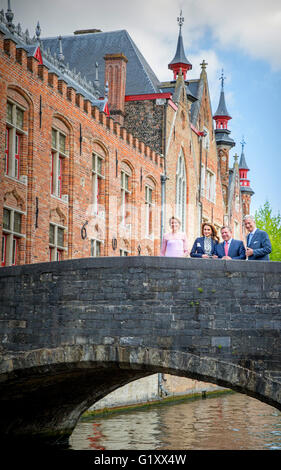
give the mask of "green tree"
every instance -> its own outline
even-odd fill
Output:
[[[270,255],[270,260],[275,261],[281,261],[281,216],[279,211],[277,215],[273,215],[270,204],[267,200],[262,208],[261,206],[255,213],[256,227],[267,232],[269,236],[272,246],[272,251]]]

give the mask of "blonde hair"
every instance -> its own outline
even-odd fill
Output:
[[[169,225],[171,225],[171,221],[174,220],[176,220],[181,226],[181,221],[178,217],[174,216],[172,216],[169,220]]]

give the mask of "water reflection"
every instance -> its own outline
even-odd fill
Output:
[[[70,448],[78,450],[92,449],[109,450],[161,450],[165,449],[198,450],[238,450],[281,449],[281,414],[278,410],[256,400],[240,394],[229,394],[224,396],[175,404],[156,406],[148,409],[121,413],[105,418],[94,418],[90,421],[80,421],[73,433],[70,440]]]

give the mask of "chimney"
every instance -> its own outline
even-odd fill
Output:
[[[108,102],[111,115],[115,121],[119,122],[122,127],[124,123],[125,89],[126,89],[126,65],[128,60],[122,52],[117,54],[108,54],[104,56],[105,62],[105,84],[108,82],[109,91]]]

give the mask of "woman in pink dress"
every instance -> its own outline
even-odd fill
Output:
[[[176,257],[183,257],[188,255],[187,242],[187,238],[184,232],[180,231],[181,223],[179,219],[174,216],[170,218],[169,223],[171,228],[171,232],[164,235],[163,238],[162,245],[160,253],[161,256]]]

